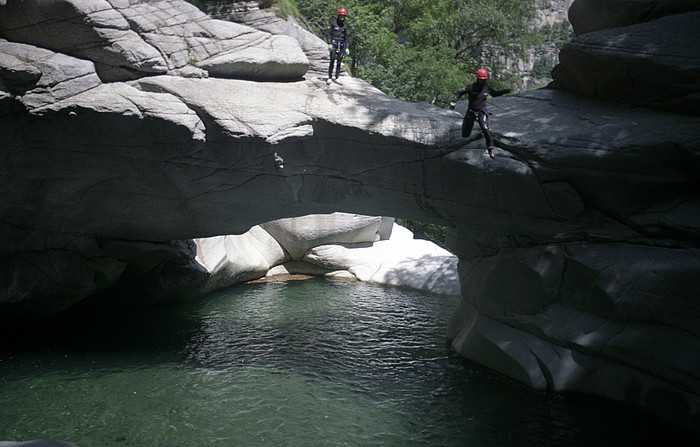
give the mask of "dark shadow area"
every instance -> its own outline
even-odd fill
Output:
[[[67,437],[89,447],[112,446],[140,435],[138,424],[125,428],[119,421],[137,408],[141,411],[131,416],[155,425],[147,428],[163,437],[166,433],[157,423],[164,417],[169,424],[196,423],[195,434],[200,440],[212,435],[205,429],[214,417],[223,432],[245,423],[266,433],[274,429],[276,418],[295,422],[293,436],[303,437],[310,423],[323,432],[336,417],[347,428],[349,421],[363,421],[349,436],[379,436],[381,445],[412,443],[419,446],[476,444],[501,447],[661,445],[693,445],[700,440],[698,435],[663,423],[646,413],[601,399],[570,394],[554,395],[539,393],[449,352],[444,342],[444,321],[450,314],[443,298],[360,283],[314,279],[301,282],[236,286],[201,300],[170,306],[124,310],[98,314],[76,309],[27,333],[14,350],[0,350],[0,365],[15,393],[20,382],[38,386],[48,381],[78,391],[69,401],[88,402],[87,409],[65,400],[54,404],[44,399],[42,408],[63,408],[77,415],[56,417],[56,424],[69,424],[86,419],[97,425],[65,432]],[[129,407],[113,400],[118,396],[135,402],[143,398],[143,407]],[[148,445],[197,445],[175,434],[179,442],[156,442]],[[80,441],[91,434],[111,437],[100,443]],[[251,421],[237,413],[241,410],[263,412]],[[303,410],[306,418],[298,422],[294,413]],[[318,293],[330,289],[332,294],[324,298]],[[170,400],[170,393],[187,400]],[[370,427],[367,416],[380,428]],[[117,411],[116,418],[101,419]],[[118,437],[111,432],[122,429]]]

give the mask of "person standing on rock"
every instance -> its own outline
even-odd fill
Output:
[[[347,16],[347,10],[344,8],[340,8],[336,19],[330,22],[327,32],[327,40],[330,53],[330,62],[329,66],[327,84],[330,84],[333,78],[333,72],[334,62],[336,65],[336,70],[335,79],[338,83],[342,60],[345,55],[349,55],[348,40],[348,32],[345,21]]]
[[[459,98],[465,94],[468,94],[468,107],[462,125],[462,136],[467,139],[470,135],[475,121],[478,122],[485,139],[488,153],[491,158],[495,157],[493,150],[493,141],[489,129],[489,118],[490,114],[487,110],[487,98],[489,95],[493,97],[500,96],[509,93],[511,89],[497,90],[493,89],[488,83],[489,74],[486,69],[481,68],[476,72],[477,82],[470,84],[460,91],[456,92],[450,105],[450,109],[454,109]]]

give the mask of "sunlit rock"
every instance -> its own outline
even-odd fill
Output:
[[[0,308],[4,318],[59,312],[79,301],[115,290],[147,289],[149,284],[162,283],[167,287],[151,295],[166,301],[163,290],[205,284],[211,275],[198,269],[187,240],[220,236],[222,242],[203,263],[213,271],[243,253],[244,269],[225,271],[226,282],[266,274],[281,264],[286,271],[304,267],[286,259],[305,259],[343,276],[417,288],[440,285],[438,271],[449,272],[456,260],[443,263],[439,256],[415,259],[419,275],[391,255],[396,246],[415,255],[412,239],[382,241],[372,229],[365,248],[319,237],[310,246],[291,237],[275,245],[236,236],[265,221],[334,212],[407,218],[448,226],[448,247],[458,256],[462,301],[447,333],[456,351],[538,389],[584,391],[641,406],[679,424],[695,428],[700,408],[699,302],[700,212],[697,181],[700,164],[700,117],[691,114],[697,89],[696,13],[685,13],[614,30],[581,35],[574,45],[605,43],[590,60],[595,73],[575,87],[593,96],[616,84],[626,96],[601,95],[615,103],[548,89],[496,98],[490,103],[496,158],[489,158],[478,132],[470,141],[460,138],[461,113],[394,100],[361,80],[345,77],[343,86],[327,85],[314,76],[285,83],[174,76],[171,67],[184,63],[186,49],[172,50],[179,58],[150,59],[143,51],[148,39],[120,41],[133,47],[134,61],[103,41],[76,31],[76,37],[125,64],[130,82],[96,83],[86,62],[77,63],[87,82],[51,103],[37,85],[54,69],[5,50],[0,61],[0,159],[1,221]],[[45,3],[86,14],[93,26],[104,26],[117,2],[56,2]],[[131,21],[116,20],[105,37],[148,27],[135,11]],[[64,60],[87,59],[108,74],[113,61],[83,53]],[[666,86],[647,82],[666,63],[673,75]],[[639,86],[662,111],[640,106],[638,91]],[[10,0],[0,8],[0,17],[8,17],[9,6],[45,4]],[[112,299],[150,303],[129,293],[112,293]],[[618,77],[622,66],[629,68],[634,82]],[[63,17],[62,34],[78,26]],[[660,100],[654,87],[672,95]],[[15,39],[3,28],[4,39]]]
[[[364,244],[327,244],[316,247],[309,251],[304,260],[331,270],[346,270],[361,281],[407,288],[445,295],[459,295],[460,291],[457,270],[457,257],[428,240],[399,238],[376,242],[370,245]]]
[[[381,217],[354,215],[342,213],[335,213],[327,215],[310,215],[297,218],[281,219],[261,224],[261,227],[280,243],[293,260],[301,260],[312,248],[330,243],[371,243],[389,238],[392,230],[393,219]]]
[[[31,109],[51,104],[72,97],[101,85],[101,82],[95,71],[94,64],[90,61],[78,59],[48,50],[29,45],[10,42],[0,39],[0,78],[6,91],[18,97],[24,106]]]
[[[289,260],[289,256],[281,245],[266,231],[259,226],[255,226],[242,235],[233,235],[196,239],[197,249],[197,261],[210,273],[205,290],[217,290],[235,284],[264,276],[273,267]]]
[[[264,276],[302,274],[352,279],[419,290],[446,295],[459,295],[459,281],[457,275],[457,258],[449,252],[426,240],[414,240],[411,232],[387,218],[335,213],[327,215],[312,215],[269,222],[254,227],[244,234],[197,239],[197,260],[211,275],[205,288],[211,290]]]
[[[47,2],[39,0],[10,0],[5,6],[0,5],[0,35],[15,42],[31,44],[94,62],[98,74],[104,82],[122,81],[155,74],[176,73],[199,77],[207,75],[201,70],[210,68],[214,76],[243,78],[298,79],[308,70],[308,60],[296,41],[288,36],[274,36],[243,25],[212,19],[190,3],[180,0],[160,0],[136,3],[122,0],[62,0]],[[197,73],[192,67],[200,68]]]
[[[338,276],[376,283],[412,288],[441,294],[458,295],[460,290],[456,267],[457,257],[427,241],[414,240],[406,229],[382,218],[334,213],[330,215],[314,215],[291,219],[283,219],[256,226],[244,235],[216,237],[197,240],[198,250],[198,260],[212,275],[210,282],[214,288],[260,277],[284,274],[304,274]],[[303,258],[305,262],[288,262],[288,251],[295,260]],[[398,233],[398,237],[386,240],[394,230]],[[280,255],[267,257],[263,254],[271,251]]]
[[[299,44],[309,60],[309,71],[321,74],[327,73],[330,57],[326,42],[319,38],[299,24],[292,16],[285,19],[278,17],[276,13],[270,10],[261,10],[255,1],[244,5],[240,3],[221,2],[217,3],[208,2],[203,6],[207,6],[205,11],[215,17],[233,21],[278,36],[290,36]]]

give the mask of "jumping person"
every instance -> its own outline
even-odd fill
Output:
[[[470,135],[475,121],[478,122],[486,141],[487,149],[490,157],[494,159],[493,146],[493,141],[489,129],[489,113],[486,108],[488,95],[494,97],[509,93],[511,89],[497,90],[493,89],[488,83],[489,74],[486,69],[481,68],[476,72],[477,82],[470,84],[460,91],[456,92],[450,105],[451,110],[455,108],[456,103],[461,96],[468,93],[468,107],[462,125],[462,136],[467,139]]]
[[[329,66],[327,84],[330,84],[333,77],[333,68],[335,62],[336,64],[336,71],[335,78],[337,82],[339,76],[343,57],[349,54],[348,41],[348,31],[345,22],[347,15],[347,10],[344,8],[340,8],[336,19],[330,22],[327,32],[327,41],[330,53],[330,62]]]

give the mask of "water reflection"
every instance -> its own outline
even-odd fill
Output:
[[[47,326],[0,355],[0,439],[51,437],[76,441],[88,447],[180,445],[184,446],[281,445],[511,446],[550,445],[583,446],[627,445],[655,440],[673,445],[685,434],[661,425],[652,419],[602,401],[541,395],[453,355],[444,342],[447,322],[457,300],[365,284],[312,280],[239,286],[200,301],[173,306],[115,312],[101,316],[78,313]]]

